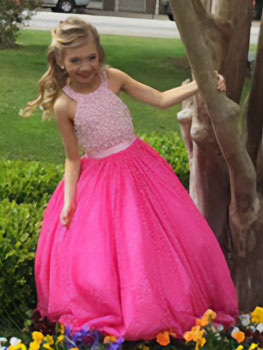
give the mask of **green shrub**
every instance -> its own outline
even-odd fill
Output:
[[[11,321],[19,325],[23,324],[25,313],[29,308],[35,307],[36,303],[36,298],[33,271],[34,259],[37,240],[40,231],[44,204],[40,208],[39,203],[23,204],[18,205],[15,201],[10,202],[6,199],[0,202],[0,272],[0,316],[1,314],[0,323],[4,319]]]
[[[186,189],[190,188],[189,187],[189,169],[188,156],[184,144],[182,140],[178,134],[173,132],[168,133],[164,134],[155,133],[138,135],[144,140],[148,143],[160,154],[165,158],[172,167],[174,171]]]
[[[14,200],[19,204],[20,203],[47,202],[49,197],[53,192],[63,175],[63,165],[58,165],[50,163],[35,162],[26,162],[18,160],[12,161],[0,160],[0,200],[8,198],[10,202]]]
[[[10,47],[14,46],[19,29],[19,25],[27,20],[31,18],[33,10],[40,4],[40,0],[1,0],[0,23],[0,49],[10,48]]]

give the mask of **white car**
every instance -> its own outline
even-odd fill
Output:
[[[86,8],[90,0],[42,0],[42,7],[52,8],[50,9],[54,12],[61,12],[68,13],[72,12],[74,8]]]

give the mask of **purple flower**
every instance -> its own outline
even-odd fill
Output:
[[[69,324],[65,329],[65,336],[70,337],[71,329],[72,328]]]
[[[124,341],[124,337],[121,337],[119,338],[106,349],[107,350],[121,350],[122,348],[122,344]]]
[[[91,336],[92,335],[90,330],[88,326],[84,326],[81,330],[73,334],[73,336],[71,338],[74,343],[81,342],[82,342],[83,337]]]
[[[92,335],[94,339],[94,341],[91,347],[91,350],[99,350],[99,342],[100,332],[96,330],[93,330],[92,333]]]

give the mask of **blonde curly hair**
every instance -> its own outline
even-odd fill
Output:
[[[104,51],[100,43],[100,39],[96,28],[90,24],[76,17],[68,17],[65,21],[61,21],[58,27],[52,30],[52,40],[48,50],[47,60],[48,64],[48,69],[39,82],[39,94],[38,98],[30,102],[28,102],[22,114],[23,117],[29,117],[35,109],[40,107],[43,111],[43,119],[48,119],[52,118],[54,114],[53,109],[54,104],[62,89],[67,84],[67,73],[61,65],[60,65],[63,60],[64,49],[77,47],[83,44],[91,38],[94,40],[98,52],[100,65],[103,65],[105,57]]]

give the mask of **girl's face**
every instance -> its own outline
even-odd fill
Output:
[[[85,85],[90,86],[96,80],[97,74],[100,68],[99,57],[96,45],[93,40],[89,40],[84,44],[78,47],[74,48],[69,48],[65,50],[63,64],[73,85]]]

